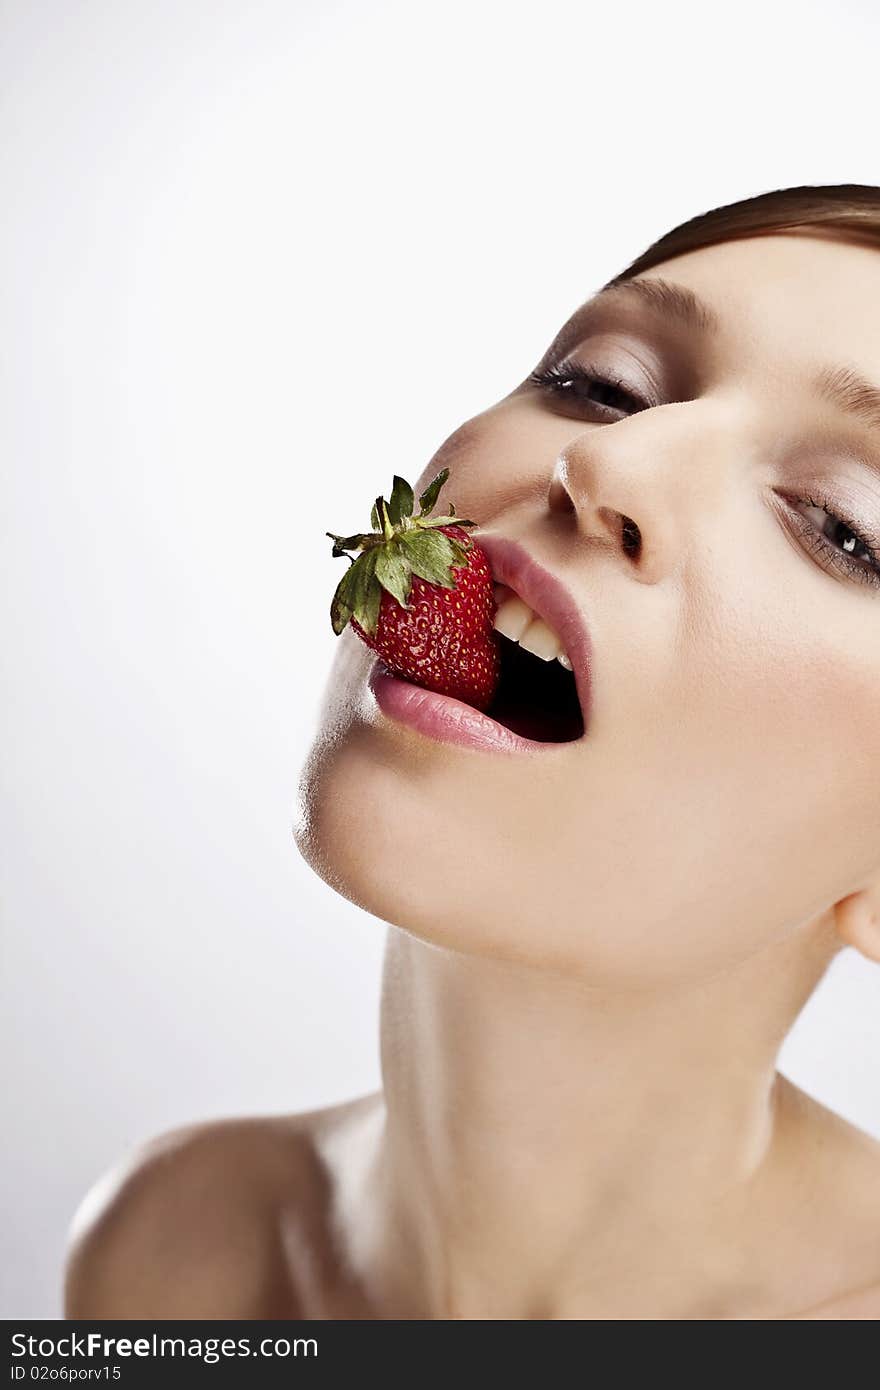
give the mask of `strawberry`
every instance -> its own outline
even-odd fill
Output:
[[[339,635],[349,622],[360,639],[380,655],[389,671],[425,688],[457,698],[483,711],[491,704],[500,676],[500,647],[493,625],[495,607],[492,574],[485,552],[465,529],[477,523],[457,517],[452,503],[446,515],[431,517],[437,497],[450,472],[445,467],[419,497],[420,513],[413,517],[414,491],[405,480],[395,474],[389,502],[377,497],[370,514],[374,532],[342,537],[329,532],[335,558],[350,550],[360,550],[336,588],[330,609],[334,634]]]

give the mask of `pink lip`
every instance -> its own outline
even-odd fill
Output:
[[[430,737],[487,751],[510,753],[545,753],[567,746],[523,738],[467,703],[423,688],[391,674],[380,659],[375,660],[367,681],[382,712]],[[473,536],[486,552],[496,582],[507,584],[556,632],[571,660],[586,729],[588,723],[591,693],[591,648],[589,636],[577,605],[567,589],[513,540],[474,531]]]
[[[402,678],[390,674],[381,659],[377,659],[370,671],[368,681],[377,703],[384,713],[432,738],[492,752],[515,753],[544,752],[566,746],[528,739],[516,734],[487,715],[462,701],[418,686]]]

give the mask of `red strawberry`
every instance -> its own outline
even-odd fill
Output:
[[[410,484],[395,474],[389,502],[377,497],[371,515],[372,533],[341,537],[329,532],[335,557],[355,548],[360,551],[338,585],[330,607],[333,630],[338,636],[350,621],[355,633],[381,657],[390,671],[425,688],[455,697],[483,711],[491,704],[500,676],[500,647],[493,625],[495,606],[491,569],[484,551],[465,529],[477,523],[457,517],[452,503],[446,516],[429,517],[450,470],[444,467],[419,498],[421,511],[413,517],[414,496]]]

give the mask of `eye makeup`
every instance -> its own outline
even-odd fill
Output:
[[[622,375],[608,365],[614,356],[601,332],[596,343],[587,329],[588,342],[581,353],[558,356],[560,338],[527,379],[527,384],[537,389],[553,406],[571,417],[605,425],[652,408],[662,402],[653,386],[643,387],[632,384],[636,373]],[[861,516],[862,508],[849,506],[831,489],[820,483],[787,498],[785,524],[797,533],[804,548],[824,571],[857,583],[880,587],[880,537]],[[841,451],[840,436],[818,428],[803,437],[804,452],[816,454],[818,462],[827,453],[857,466],[862,456],[848,448]],[[801,451],[796,444],[785,449],[790,459]],[[880,461],[875,461],[875,475],[880,486]],[[806,514],[811,511],[818,521],[811,521]]]

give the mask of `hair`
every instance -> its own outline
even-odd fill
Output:
[[[769,191],[698,214],[663,235],[602,288],[608,288],[632,277],[667,259],[719,242],[796,228],[829,229],[845,233],[880,250],[880,187],[862,184],[839,184],[835,185],[806,185]]]

